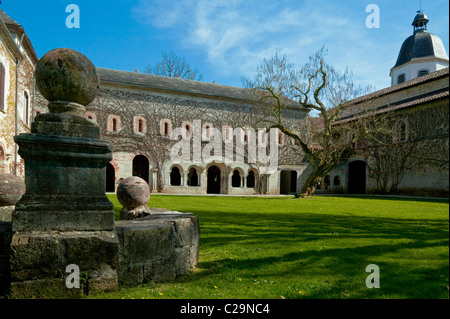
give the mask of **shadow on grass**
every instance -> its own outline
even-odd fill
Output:
[[[335,208],[335,201],[318,201],[317,205],[306,205],[314,201],[305,200],[305,205],[291,213],[290,208],[294,200],[270,200],[262,199],[256,203],[250,197],[237,200],[205,198],[185,201],[172,202],[169,197],[164,197],[156,204],[182,211],[190,211],[199,216],[201,236],[199,270],[179,280],[185,282],[196,282],[231,273],[251,277],[252,273],[273,278],[283,278],[281,282],[297,284],[305,282],[314,286],[305,298],[448,298],[448,283],[449,269],[448,262],[449,230],[448,217],[442,217],[442,207],[439,213],[441,217],[434,219],[433,214],[421,213],[415,219],[406,208],[404,212],[388,211],[390,203],[385,203],[383,207],[387,212],[382,217],[360,216],[359,211],[376,211],[377,205],[369,202],[359,203],[353,208],[353,201],[341,203]],[[380,267],[381,289],[368,289],[365,285],[366,274],[365,269],[368,264],[376,264]],[[448,203],[448,200],[436,199],[365,196],[373,201],[381,200]],[[335,210],[336,214],[325,212],[315,213],[315,209],[321,209],[324,203],[326,209]],[[223,250],[235,250],[236,258],[227,258]],[[286,298],[299,298],[298,293],[284,292]],[[361,196],[347,196],[347,198],[365,198]],[[116,214],[121,210],[115,207]],[[299,205],[304,201],[299,199]]]
[[[326,238],[347,238],[351,239],[366,238],[376,241],[378,239],[390,239],[427,240],[448,238],[448,221],[440,221],[420,219],[404,219],[376,218],[353,216],[338,216],[326,214],[278,214],[272,218],[268,218],[267,214],[259,214],[231,213],[220,215],[220,218],[201,216],[200,221],[201,232],[208,236],[202,237],[202,246],[219,246],[235,241],[260,243],[293,242],[300,242],[319,240]]]
[[[387,245],[374,245],[359,247],[336,248],[289,253],[279,256],[274,256],[236,260],[226,258],[198,264],[204,271],[198,274],[192,274],[182,281],[196,281],[227,269],[246,275],[250,278],[250,273],[258,273],[258,276],[266,278],[293,278],[291,282],[307,280],[314,276],[315,288],[302,298],[317,299],[352,298],[360,299],[365,298],[431,299],[442,298],[448,298],[448,277],[449,269],[448,265],[423,269],[406,264],[399,259],[399,263],[386,262],[381,256],[386,254],[395,253],[401,250],[406,250],[448,247],[448,239],[430,243],[423,242],[417,243],[412,246],[407,244]],[[369,264],[376,264],[380,269],[381,289],[370,289],[365,286],[365,281],[368,274],[364,271]],[[299,298],[298,293],[285,294],[285,298]],[[285,264],[282,271],[273,265],[280,265]]]
[[[327,195],[329,194],[318,194],[317,197],[338,197],[347,198],[360,199],[381,200],[404,201],[424,202],[445,203],[450,203],[450,198],[445,198],[437,197],[435,198],[431,197],[407,196],[385,195],[361,195],[343,194],[339,195],[333,194]]]
[[[322,288],[315,288],[314,292],[304,297],[311,298],[444,298],[448,291],[448,263],[442,267],[443,261],[448,260],[448,221],[441,221],[418,219],[399,219],[307,214],[281,214],[269,219],[267,214],[230,213],[221,215],[221,219],[203,216],[204,223],[201,227],[202,234],[200,254],[225,247],[244,247],[253,254],[246,259],[242,253],[236,259],[222,258],[205,262],[200,262],[199,266],[204,271],[188,276],[187,280],[195,281],[227,269],[246,274],[256,272],[275,277],[315,278],[316,282],[327,282],[330,277],[339,278],[332,284],[324,284]],[[369,274],[364,271],[368,264],[377,264],[380,268],[383,285],[382,289],[368,289],[365,285],[365,279]],[[258,257],[254,252],[260,247],[271,250],[271,256]],[[423,251],[434,249],[433,253],[427,252],[424,256],[432,256],[437,260],[421,260]],[[352,291],[348,296],[341,291]],[[299,298],[295,294],[286,298]],[[445,251],[438,255],[435,251]]]

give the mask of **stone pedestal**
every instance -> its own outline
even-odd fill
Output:
[[[100,131],[97,124],[83,117],[86,105],[95,98],[98,88],[98,78],[95,68],[86,57],[75,51],[66,49],[58,49],[48,52],[39,62],[36,69],[36,77],[38,89],[50,102],[49,107],[50,113],[38,115],[31,126],[31,133],[16,136],[15,140],[19,147],[19,153],[25,162],[25,176],[26,192],[17,204],[12,216],[12,232],[10,262],[10,273],[11,279],[10,294],[12,298],[39,298],[72,297],[102,290],[117,290],[118,241],[114,233],[114,218],[113,205],[105,195],[106,177],[106,165],[112,158],[112,147],[110,143],[100,139]],[[79,287],[67,284],[68,277],[75,274],[67,271],[69,265],[78,267]]]
[[[146,217],[128,221],[120,221],[115,223],[115,232],[119,240],[119,256],[118,276],[120,285],[129,286],[135,286],[151,281],[156,282],[171,281],[186,274],[197,265],[200,239],[200,230],[198,217],[192,214],[169,211],[160,211]]]

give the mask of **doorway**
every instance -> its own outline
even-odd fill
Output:
[[[297,192],[297,171],[289,170],[284,170],[280,172],[280,194],[286,194],[293,193]]]
[[[149,181],[149,161],[146,156],[142,155],[138,155],[134,157],[133,162],[132,174],[133,176],[137,176],[145,180],[148,185]]]
[[[221,192],[221,172],[218,166],[213,165],[208,169],[207,180],[207,193],[210,194],[220,194]]]
[[[115,170],[114,166],[110,163],[108,163],[106,167],[106,192],[115,192]]]
[[[366,162],[360,160],[349,162],[348,171],[348,188],[347,192],[350,194],[365,194],[366,190],[366,170],[367,166]]]

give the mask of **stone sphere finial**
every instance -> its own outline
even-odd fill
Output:
[[[24,194],[26,190],[25,184],[23,180],[15,175],[0,173],[0,206],[8,206],[15,205],[21,198]]]
[[[149,186],[146,181],[141,178],[136,176],[126,178],[119,183],[117,190],[117,197],[118,201],[122,204],[123,208],[121,212],[121,219],[132,219],[146,216],[151,214],[151,210],[148,208],[147,204],[150,198],[150,190]]]
[[[59,48],[47,52],[38,62],[35,73],[37,86],[42,95],[50,102],[49,107],[50,112],[55,113],[74,113],[78,115],[84,115],[85,109],[84,107],[93,101],[97,94],[99,86],[99,78],[95,67],[89,59],[79,52],[71,49]]]

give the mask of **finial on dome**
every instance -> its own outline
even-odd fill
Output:
[[[414,35],[416,32],[420,32],[427,31],[427,24],[429,21],[429,20],[422,10],[419,10],[417,15],[416,15],[412,24],[414,28]]]

